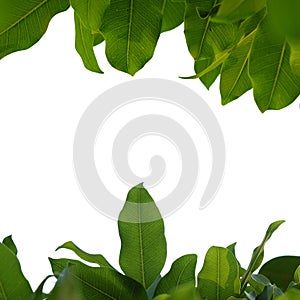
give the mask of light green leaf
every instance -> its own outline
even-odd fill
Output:
[[[260,268],[259,273],[265,275],[272,283],[276,285],[283,290],[286,290],[293,279],[294,274],[297,268],[300,264],[300,257],[294,256],[280,256],[282,257],[277,257],[267,262]]]
[[[208,251],[205,258],[204,264],[198,276],[198,288],[202,297],[206,297],[208,299],[222,300],[240,293],[239,267],[237,262],[232,252],[226,248],[216,247],[211,247]]]
[[[26,279],[23,274],[21,268],[20,264],[16,256],[8,247],[1,243],[0,244],[0,300],[23,300],[28,298],[32,293],[31,287]]]
[[[223,0],[217,13],[214,17],[213,19],[214,21],[223,22],[236,22],[245,19],[250,16],[258,12],[263,9],[266,5],[266,0]]]
[[[195,270],[197,261],[197,257],[194,253],[189,255],[186,255],[181,257],[175,261],[172,265],[170,270],[160,281],[155,292],[155,295],[164,294],[169,294],[173,291],[177,290],[179,286],[189,283],[195,287]]]
[[[294,281],[298,284],[300,284],[300,262],[297,268],[294,273]],[[299,258],[298,256],[297,258]]]
[[[130,278],[125,276],[110,268],[102,267],[98,268],[89,267],[78,261],[65,259],[49,259],[54,273],[62,273],[68,263],[70,263],[68,270],[68,277],[71,284],[79,290],[79,294],[83,296],[83,299],[120,300],[148,300],[148,298],[145,289],[138,283]]]
[[[292,70],[295,75],[300,76],[300,38],[298,39],[289,38],[288,41],[290,48],[290,63]]]
[[[3,1],[0,1],[0,59],[13,52],[26,49],[35,44],[43,35],[46,31],[49,23],[53,16],[60,12],[65,11],[69,6],[69,0],[37,0],[25,1],[15,0]]]
[[[295,288],[292,288],[288,289],[286,293],[281,297],[276,298],[276,299],[281,300],[299,300],[300,298],[300,290],[299,290]]]
[[[16,246],[13,240],[11,235],[9,236],[8,236],[5,238],[4,239],[2,243],[7,247],[16,255],[17,255],[18,251]]]
[[[254,32],[253,32],[239,42],[236,48],[235,47],[226,60],[223,64],[221,71],[220,90],[222,98],[222,104],[224,105],[238,98],[246,92],[252,88],[251,81],[248,74],[248,62],[254,35]]]
[[[69,241],[58,247],[56,250],[63,249],[67,249],[73,251],[76,255],[77,253],[78,257],[88,262],[97,264],[102,267],[108,267],[113,268],[104,257],[103,255],[99,254],[90,254],[84,251],[74,244],[73,242]]]
[[[237,36],[236,34],[238,28],[236,24],[217,24],[212,22],[210,14],[213,9],[219,2],[218,0],[186,0],[186,8],[184,26],[185,34],[187,45],[191,54],[195,60],[206,59],[214,59],[216,54],[221,52],[231,47],[235,41]]]
[[[130,190],[127,196],[126,202],[119,216],[119,222],[118,220],[120,239],[121,237],[120,265],[125,274],[139,282],[147,289],[159,275],[164,265],[166,258],[166,241],[164,233],[164,224],[161,215],[152,198],[145,188],[140,184]]]
[[[222,64],[219,64],[217,67],[199,78],[208,90],[211,86],[213,84],[220,73],[221,68]],[[204,59],[195,61],[194,68],[196,73],[198,74],[202,72],[208,68],[213,62],[213,59],[209,58],[208,59]]]
[[[293,73],[289,63],[290,51],[286,41],[278,36],[270,34],[270,25],[267,17],[259,24],[253,43],[251,53],[249,59],[249,71],[254,91],[254,97],[258,107],[263,112],[269,109],[280,109],[292,103],[298,96],[300,92],[300,78]]]
[[[103,24],[100,31],[103,33],[106,43],[106,56],[111,65],[117,69],[133,75],[139,70],[152,58],[161,30],[163,14],[162,15],[163,6],[163,2],[158,0],[126,0],[122,1],[116,0],[111,0],[110,5],[106,11],[104,18]]]
[[[100,73],[104,74],[103,73],[98,64],[93,48],[95,44],[95,34],[92,33],[91,30],[86,28],[81,21],[81,19],[76,15],[78,14],[74,13],[75,29],[76,34],[75,41],[75,47],[78,53],[81,57],[85,67],[89,70],[93,72]],[[99,40],[96,42],[99,43]]]
[[[110,0],[70,0],[71,5],[85,27],[92,30],[92,33],[97,32],[99,31],[103,21],[103,19],[105,12],[109,5]]]
[[[154,298],[154,300],[171,300],[172,299],[170,295],[166,294],[161,294],[163,295],[159,295]]]
[[[185,7],[185,3],[171,0],[163,0],[165,1],[165,5],[163,11],[162,29],[161,31],[163,32],[171,30],[178,26],[182,23],[184,19]]]
[[[273,222],[268,228],[262,242],[259,246],[254,249],[249,265],[244,275],[242,276],[241,281],[241,289],[242,293],[245,290],[248,283],[251,278],[251,276],[256,269],[260,266],[263,260],[264,254],[264,248],[266,243],[271,237],[281,224],[282,224],[286,221],[281,220],[279,221]]]

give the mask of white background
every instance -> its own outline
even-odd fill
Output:
[[[109,88],[132,79],[129,75],[114,70],[105,59],[103,46],[96,48],[101,68],[105,71],[104,75],[94,74],[85,69],[74,48],[74,32],[72,11],[54,17],[48,31],[39,43],[29,50],[13,54],[3,59],[0,64],[0,239],[12,233],[19,250],[19,256],[25,273],[34,288],[51,271],[47,257],[66,256],[66,252],[55,253],[55,248],[70,239],[89,252],[103,254],[112,264],[117,265],[120,245],[116,222],[100,214],[90,206],[81,193],[74,175],[72,157],[73,139],[79,119],[87,107],[96,97]],[[299,238],[299,190],[300,156],[299,130],[300,120],[299,100],[289,107],[280,111],[272,111],[261,114],[257,108],[250,92],[237,101],[224,107],[220,103],[217,82],[208,92],[198,80],[180,80],[179,75],[193,75],[193,61],[186,48],[182,26],[174,31],[162,35],[153,59],[134,78],[158,77],[178,81],[197,92],[210,106],[221,124],[226,142],[227,154],[226,171],[222,185],[212,204],[202,211],[198,210],[199,201],[209,175],[209,168],[205,167],[210,158],[200,151],[199,156],[205,169],[200,169],[199,187],[183,207],[165,220],[166,232],[168,243],[168,258],[163,274],[167,271],[172,261],[185,253],[195,253],[199,255],[198,271],[201,267],[205,252],[211,245],[226,246],[238,240],[237,254],[244,267],[248,263],[253,249],[260,242],[269,223],[279,219],[288,220],[276,233],[266,247],[266,259],[285,254],[300,255]],[[144,153],[129,156],[134,169],[141,169],[141,165],[146,168],[148,161],[142,161]],[[111,186],[125,198],[127,193],[119,181],[112,181]],[[160,191],[172,190],[172,179],[159,187]],[[165,145],[156,140],[156,145],[164,150]],[[141,147],[136,150],[144,151]]]

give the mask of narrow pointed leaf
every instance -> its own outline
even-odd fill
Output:
[[[280,109],[285,107],[290,104],[296,99],[300,92],[300,77],[295,75],[292,71],[289,61],[290,55],[290,48],[285,40],[274,34],[270,34],[270,23],[267,17],[259,24],[253,43],[251,53],[249,59],[249,71],[254,91],[254,97],[258,107],[263,112],[269,109]]]
[[[91,30],[85,27],[76,13],[74,14],[75,28],[76,35],[75,40],[75,47],[78,53],[81,57],[85,67],[89,70],[93,72],[99,73],[103,73],[99,66],[93,49],[95,42],[95,36],[91,31]]]
[[[294,274],[297,268],[300,264],[300,257],[294,256],[281,256],[283,257],[278,257],[271,260],[267,262],[260,268],[259,273],[265,275],[270,280],[272,284],[276,284],[280,288],[283,290],[286,290],[293,279]]]
[[[47,295],[43,292],[44,286],[48,279],[54,276],[52,275],[50,275],[46,277],[40,284],[34,293],[30,296],[28,300],[42,300],[46,299],[46,297]]]
[[[84,251],[74,244],[74,243],[70,241],[65,243],[56,249],[56,250],[63,249],[67,249],[73,251],[76,255],[77,253],[78,257],[88,262],[97,264],[100,266],[104,267],[108,267],[113,268],[104,257],[103,255],[99,254],[90,254]]]
[[[248,74],[248,62],[252,44],[254,34],[249,34],[246,38],[241,41],[238,45],[230,54],[224,63],[222,67],[221,73],[220,88],[222,99],[222,104],[224,105],[238,98],[246,92],[252,88],[251,81]]]
[[[163,277],[159,283],[155,292],[155,295],[164,294],[169,294],[173,291],[177,290],[179,286],[189,283],[195,286],[195,271],[197,260],[197,256],[193,254],[189,254],[191,255],[186,255],[181,257],[174,262],[171,267],[170,271]]]
[[[106,11],[101,29],[106,42],[106,55],[111,65],[117,69],[133,75],[139,70],[152,58],[161,30],[163,14],[162,15],[163,5],[162,1],[156,0],[151,0],[147,1],[141,0],[126,0],[122,1],[116,0],[111,0],[110,5]]]
[[[148,300],[148,297],[144,288],[138,283],[130,278],[125,276],[110,268],[103,267],[95,268],[87,266],[78,261],[63,259],[49,259],[54,273],[61,273],[65,268],[68,262],[70,263],[68,276],[71,284],[79,290],[78,294],[83,295],[83,299],[120,300]]]
[[[16,246],[13,240],[11,235],[9,236],[8,236],[5,238],[4,239],[2,243],[7,247],[16,255],[17,255],[18,251]]]
[[[94,32],[98,32],[100,29],[101,25],[103,21],[104,14],[106,10],[109,5],[110,0],[71,0],[70,2],[75,12],[78,16],[86,28],[90,29]]]
[[[213,299],[220,300],[226,299],[231,296],[237,295],[240,291],[239,268],[238,264],[234,256],[231,251],[225,248],[217,247],[211,247],[208,251],[205,258],[204,264],[198,276],[198,288],[202,297],[209,299]]]
[[[166,257],[166,241],[164,233],[164,224],[159,211],[150,195],[142,185],[138,185],[130,190],[127,197],[126,202],[119,216],[118,226],[121,240],[120,265],[125,274],[139,282],[147,289],[159,275],[165,263]]]
[[[33,0],[29,1],[11,0],[9,1],[0,1],[0,59],[13,52],[26,49],[35,44],[43,35],[46,31],[49,23],[53,16],[60,12],[65,11],[69,6],[69,0]]]
[[[23,300],[28,298],[32,293],[31,288],[27,280],[24,276],[22,272],[20,264],[16,256],[8,247],[1,243],[0,244],[0,300]]]
[[[266,242],[270,239],[274,232],[278,229],[280,225],[284,223],[286,221],[281,220],[279,221],[273,222],[268,228],[262,242],[259,246],[254,249],[249,265],[244,275],[242,276],[241,281],[241,291],[243,292],[246,288],[248,283],[251,278],[251,276],[256,269],[258,269],[261,264],[263,260],[264,254],[264,249]]]
[[[163,12],[162,29],[161,31],[163,32],[171,30],[178,26],[182,23],[184,19],[185,7],[185,3],[172,0],[164,0],[165,4]]]
[[[295,283],[300,284],[300,264],[299,264],[294,273],[294,278],[293,278]]]

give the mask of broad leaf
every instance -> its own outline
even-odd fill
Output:
[[[272,284],[276,284],[280,288],[285,291],[293,279],[295,271],[300,264],[300,257],[294,256],[283,256],[281,257],[277,257],[267,262],[260,268],[259,273],[265,275],[270,280]]]
[[[259,24],[253,43],[249,61],[249,71],[254,91],[254,97],[259,109],[263,112],[269,109],[280,109],[292,103],[298,96],[300,92],[300,78],[293,73],[289,63],[290,53],[290,49],[286,41],[275,34],[270,34],[270,23],[267,17]]]
[[[219,2],[218,0],[187,0],[184,26],[187,45],[191,54],[195,60],[206,59],[214,59],[215,55],[231,47],[235,41],[237,30],[237,24],[217,24],[212,22],[210,14],[213,9]]]
[[[90,29],[86,28],[76,13],[74,13],[75,30],[76,34],[75,39],[75,47],[78,53],[81,57],[85,67],[89,70],[93,72],[99,73],[103,73],[98,64],[93,48],[95,44],[95,42],[96,34],[93,34]]]
[[[1,243],[0,244],[0,300],[23,300],[28,298],[32,293],[31,287],[26,279],[23,274],[21,268],[20,264],[16,256],[8,247]]]
[[[79,288],[79,294],[85,297],[82,299],[94,299],[109,300],[113,299],[118,300],[148,300],[148,297],[144,288],[138,283],[130,278],[125,276],[110,268],[103,267],[95,268],[87,266],[78,261],[63,259],[49,259],[54,273],[62,273],[69,261],[70,265],[68,271],[69,284],[75,287]]]
[[[165,5],[163,11],[162,29],[160,30],[163,32],[171,30],[178,26],[182,23],[184,19],[185,7],[185,3],[172,0],[163,0],[165,1]]]
[[[83,24],[86,28],[91,29],[92,33],[97,32],[99,31],[103,21],[103,19],[105,12],[109,5],[110,0],[70,0],[71,5]]]
[[[211,247],[208,251],[205,258],[204,264],[198,276],[198,288],[202,297],[209,299],[213,299],[220,300],[226,299],[231,296],[238,295],[240,292],[239,267],[237,262],[232,252],[226,248],[216,247]]]
[[[49,23],[53,16],[60,12],[65,11],[69,6],[69,0],[33,0],[29,1],[11,0],[2,0],[0,3],[0,59],[13,52],[26,49],[32,46],[41,38],[46,31]]]
[[[121,241],[120,261],[120,265],[125,274],[139,282],[147,289],[159,275],[164,265],[166,258],[166,241],[164,233],[164,224],[159,211],[150,195],[144,187],[140,184],[129,191],[124,207],[120,213],[118,222]]]
[[[266,5],[266,0],[223,0],[217,13],[214,17],[213,19],[214,21],[229,22],[236,22],[245,19],[250,16],[258,12],[263,9]]]
[[[70,241],[65,243],[56,249],[56,250],[63,249],[67,249],[73,251],[76,255],[77,253],[78,257],[88,262],[97,264],[100,266],[113,268],[104,257],[103,255],[99,254],[90,254],[84,251],[74,244],[74,243]]]
[[[226,60],[223,64],[221,72],[220,89],[221,94],[222,98],[222,104],[224,105],[234,100],[239,97],[252,88],[252,85],[248,73],[248,62],[254,35],[253,32],[239,42],[237,46],[230,54]]]
[[[106,56],[111,65],[119,70],[126,72],[133,75],[144,66],[153,55],[161,30],[163,14],[162,15],[163,5],[162,1],[156,0],[151,0],[147,1],[141,0],[126,0],[122,1],[116,0],[111,0],[110,5],[106,11],[101,29],[106,42]]]
[[[2,243],[7,247],[16,255],[17,255],[18,251],[16,246],[13,240],[11,235],[9,236],[8,236],[5,238],[4,239]]]
[[[181,257],[175,261],[172,265],[170,270],[160,281],[155,292],[155,295],[168,294],[172,292],[177,290],[179,286],[189,283],[195,286],[195,270],[197,261],[197,257],[194,253],[189,255],[186,255]]]
[[[266,243],[271,237],[281,224],[285,222],[285,221],[280,220],[280,221],[273,222],[268,228],[262,242],[259,246],[254,249],[249,265],[245,273],[242,277],[241,282],[241,289],[242,293],[245,290],[248,283],[251,278],[251,276],[256,269],[260,266],[263,260],[264,254],[264,247]]]

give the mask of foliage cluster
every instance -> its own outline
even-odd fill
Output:
[[[220,91],[223,105],[238,98],[249,90],[253,89],[254,98],[259,109],[263,112],[269,109],[280,109],[292,103],[300,93],[300,2],[296,0],[145,0],[34,0],[27,1],[15,0],[0,0],[0,59],[13,52],[29,48],[39,40],[45,32],[51,19],[55,14],[67,10],[70,5],[73,9],[76,35],[75,46],[86,68],[94,72],[103,73],[95,56],[94,47],[105,41],[105,50],[108,61],[114,68],[133,75],[145,65],[152,57],[161,33],[171,30],[183,23],[187,47],[195,62],[196,75],[189,78],[199,78],[208,89],[220,74]]]
[[[82,250],[70,241],[57,248],[66,249],[74,252],[78,256],[78,260],[65,258],[55,259],[49,258],[53,274],[44,279],[34,293],[22,272],[17,255],[17,249],[11,237],[6,237],[0,245],[0,300],[77,300],[96,299],[107,300],[111,299],[120,300],[219,300],[249,299],[270,300],[289,300],[300,299],[300,257],[286,256],[276,258],[264,264],[256,274],[253,273],[261,266],[264,256],[264,246],[283,221],[278,221],[271,224],[267,230],[261,244],[254,249],[249,265],[246,269],[242,268],[235,254],[235,243],[225,248],[213,246],[207,251],[202,268],[196,276],[197,255],[191,254],[185,255],[175,260],[167,274],[161,277],[161,272],[166,261],[167,247],[164,231],[164,222],[155,203],[145,188],[140,184],[130,190],[123,208],[120,214],[118,223],[121,246],[119,261],[123,274],[115,268],[100,254],[90,254]],[[58,278],[51,292],[47,293],[43,291],[45,282],[52,276]]]

